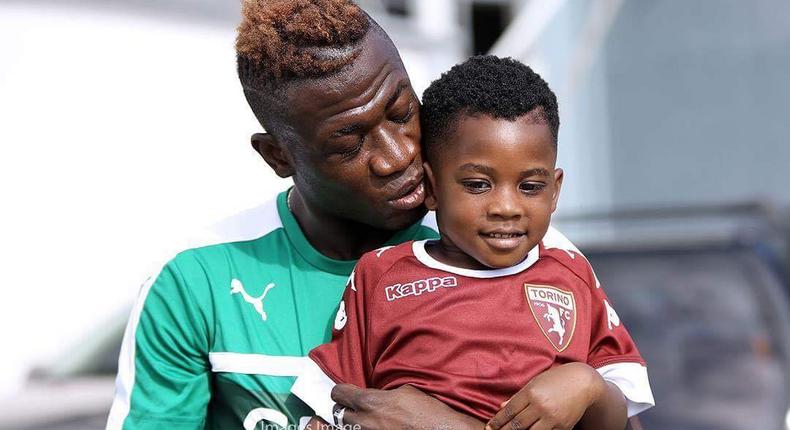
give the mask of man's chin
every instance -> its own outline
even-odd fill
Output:
[[[423,205],[416,208],[407,210],[392,210],[385,213],[381,214],[377,221],[370,224],[375,227],[386,230],[397,231],[405,229],[422,219],[428,211]]]

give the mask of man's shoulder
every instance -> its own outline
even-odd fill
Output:
[[[254,269],[270,259],[279,261],[283,246],[287,246],[277,208],[276,197],[261,204],[228,217],[220,221],[182,241],[178,247],[174,247],[169,254],[163,254],[159,264],[148,272],[154,274],[151,280],[155,280],[165,273],[169,273],[173,281],[193,289],[198,288],[201,284],[209,285],[214,278],[222,278],[230,269],[237,270]]]
[[[227,217],[213,224],[193,237],[191,248],[200,248],[208,246],[239,242],[251,241],[282,229],[283,223],[279,213],[278,204],[279,195],[260,204]]]
[[[421,222],[422,231],[428,236],[419,238],[419,239],[430,238],[438,238],[438,224],[435,211],[429,211],[423,218]]]
[[[278,234],[283,232],[283,224],[278,211],[278,195],[265,202],[222,219],[190,237],[176,258],[187,260],[196,257],[211,258],[256,245],[260,245],[270,241],[275,242],[279,239]],[[272,243],[272,247],[283,245],[278,243]]]

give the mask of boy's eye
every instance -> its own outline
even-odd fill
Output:
[[[465,180],[461,182],[463,186],[467,191],[474,193],[481,193],[487,191],[491,188],[490,184],[484,180]]]
[[[542,183],[529,182],[525,182],[519,185],[519,190],[526,194],[536,194],[543,190],[546,185]]]

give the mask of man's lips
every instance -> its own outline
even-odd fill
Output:
[[[424,201],[425,193],[423,182],[421,180],[414,183],[409,184],[401,190],[397,197],[388,201],[388,204],[392,207],[399,210],[409,210],[414,209],[422,205]]]

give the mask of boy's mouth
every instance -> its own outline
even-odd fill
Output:
[[[491,238],[502,239],[519,237],[524,235],[524,233],[517,232],[509,233],[492,232],[490,233],[482,233],[483,236]]]
[[[489,246],[495,249],[506,252],[514,250],[520,246],[527,236],[525,232],[516,230],[493,230],[495,231],[481,232],[480,235]]]

